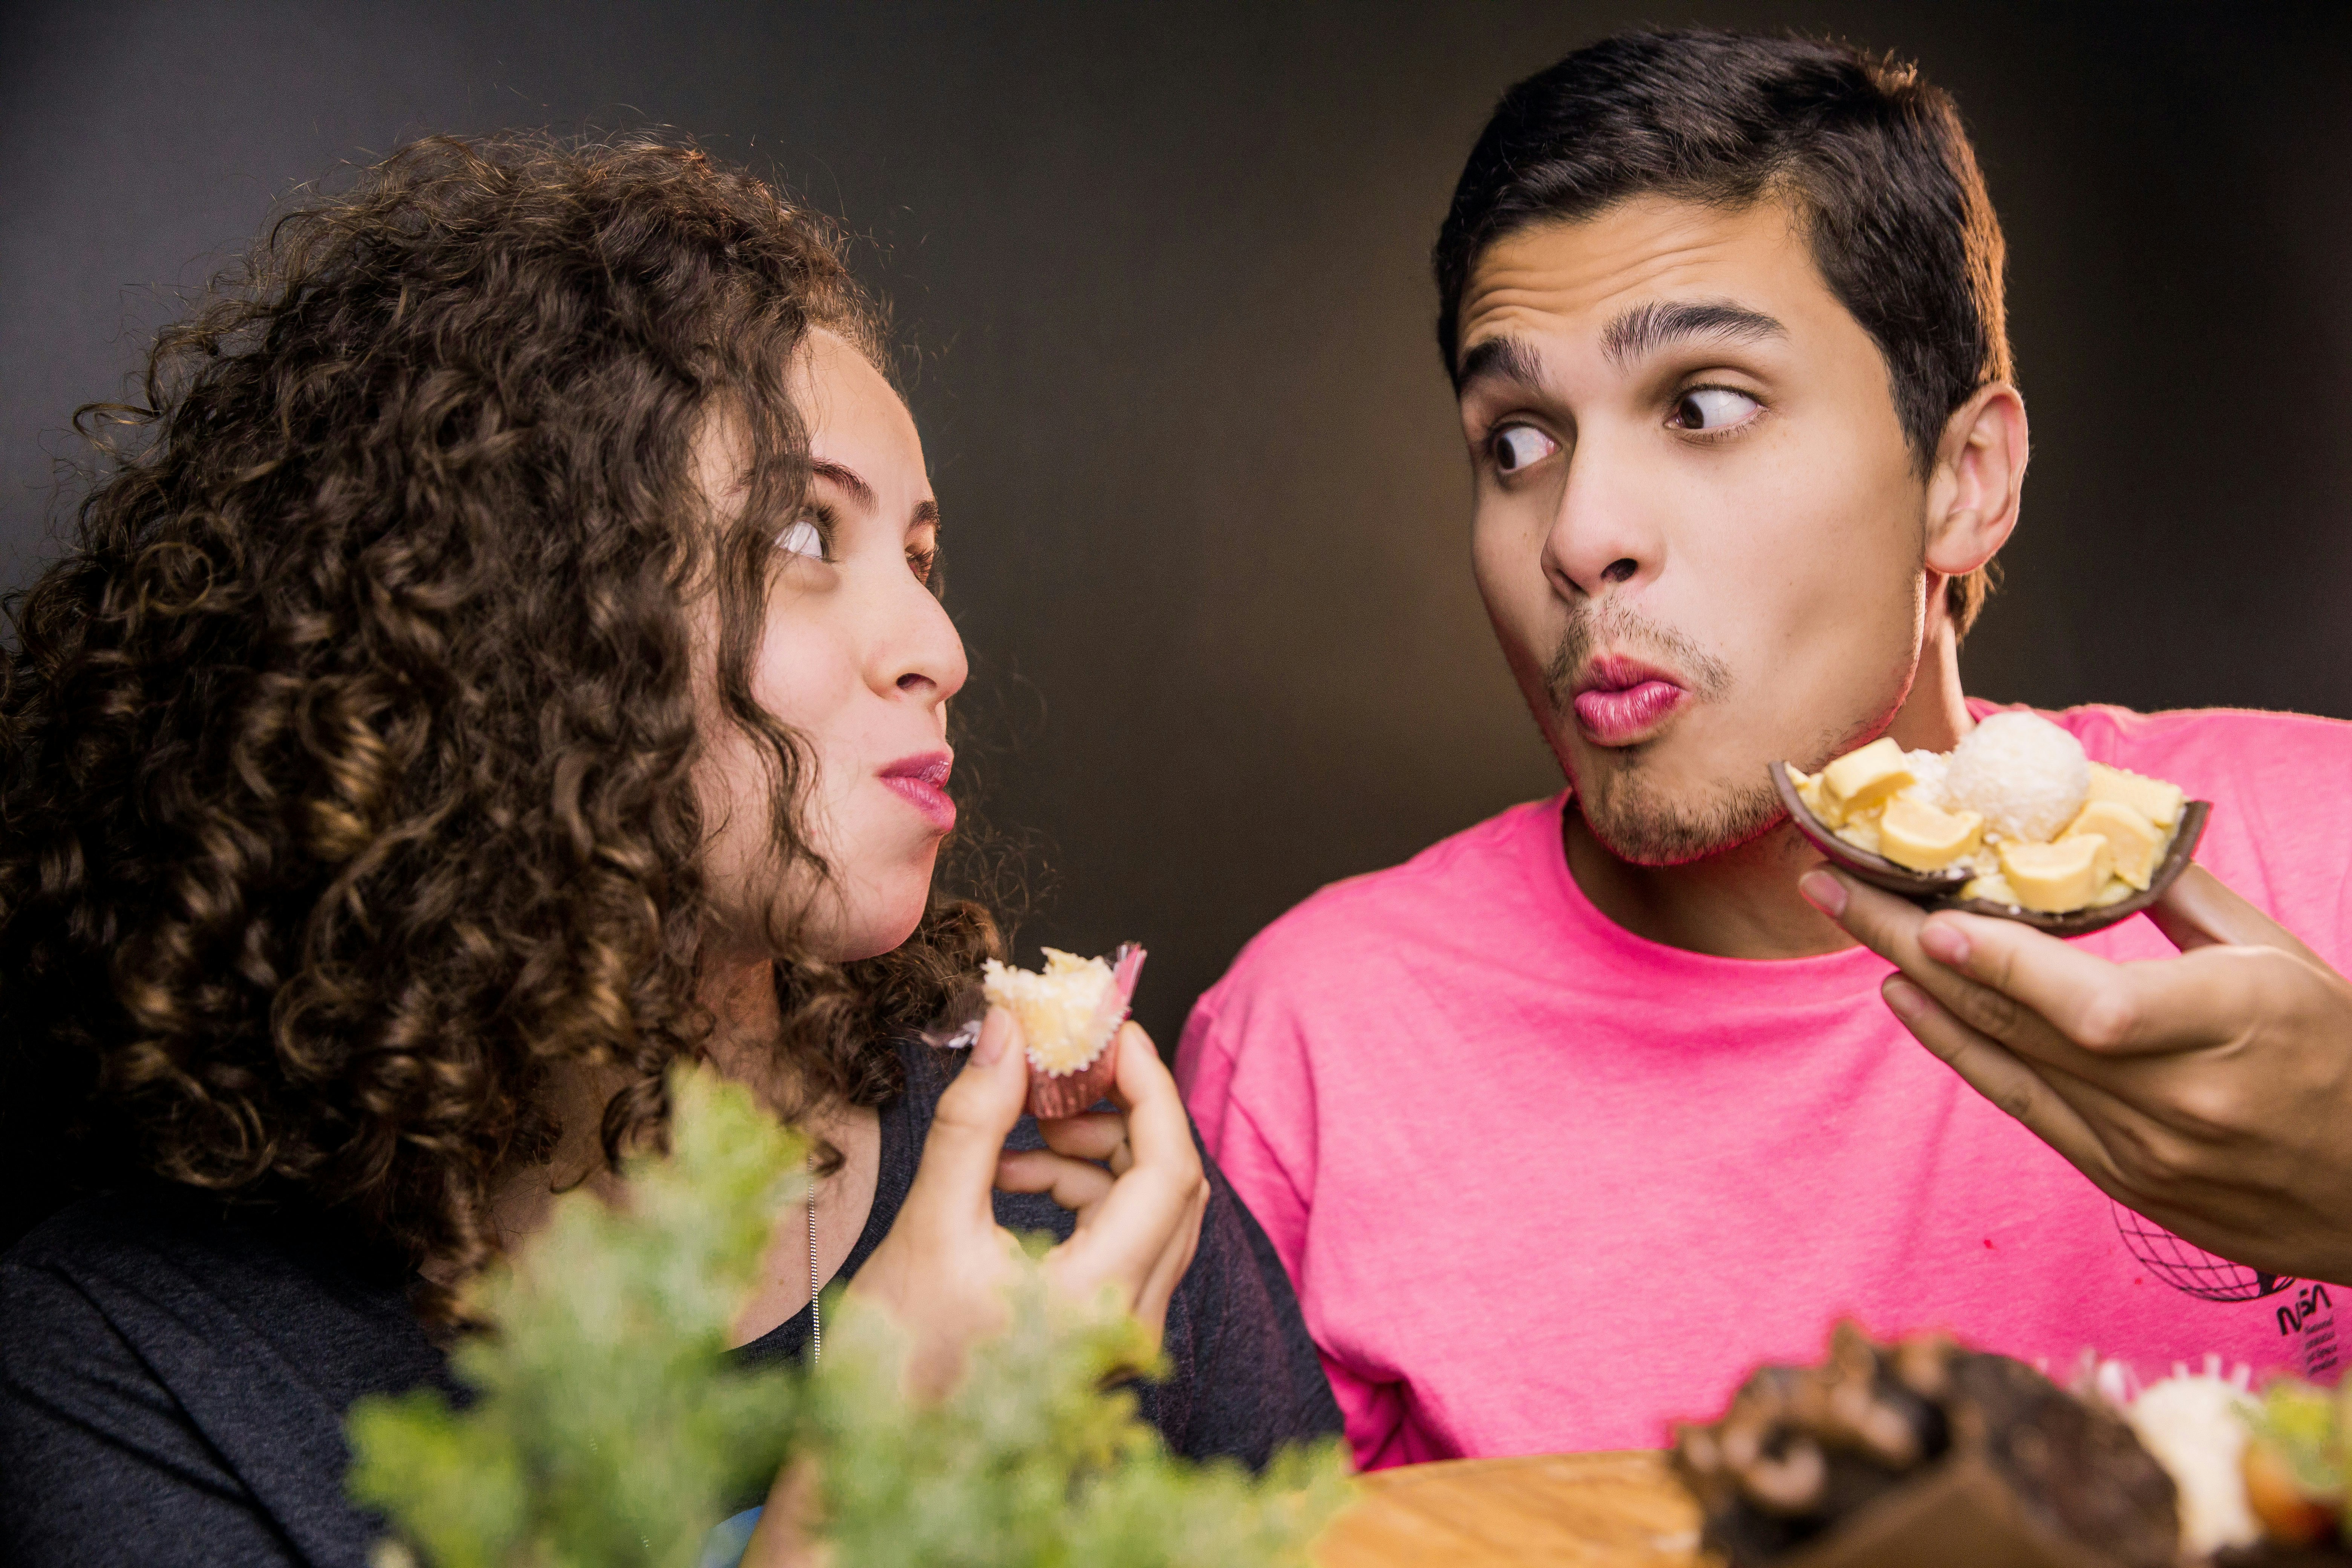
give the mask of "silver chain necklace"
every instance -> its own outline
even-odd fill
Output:
[[[815,1163],[813,1155],[809,1161],[811,1179],[806,1204],[808,1226],[809,1276],[810,1279],[811,1343],[810,1363],[813,1367],[822,1356],[822,1322],[818,1269]]]

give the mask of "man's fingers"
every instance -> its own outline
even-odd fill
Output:
[[[2067,1041],[2096,1052],[2161,1049],[2179,1038],[2186,1018],[2147,1005],[2140,974],[2146,966],[2116,963],[2017,921],[1942,910],[1927,918],[1918,937],[1922,950],[1943,965],[1988,987],[2048,1024]],[[2039,1056],[2038,1041],[2010,1031],[1990,1031]],[[1983,1027],[1963,1006],[1962,1016]],[[2068,1061],[2070,1070],[2084,1064]]]
[[[919,1213],[938,1203],[986,1209],[1004,1141],[1022,1113],[1027,1095],[1028,1071],[1020,1027],[1008,1010],[991,1008],[969,1061],[940,1098],[906,1207]]]
[[[2315,963],[2322,962],[2294,936],[2233,891],[2204,868],[2191,862],[2147,911],[2149,919],[2183,952],[2219,943],[2283,948]]]
[[[2026,927],[1943,913],[1931,917],[1907,900],[1863,883],[1843,872],[1829,872],[1844,893],[1843,906],[1833,917],[1853,935],[1881,956],[1896,964],[1912,982],[1969,1028],[2040,1060],[2069,1065],[2083,1055],[2049,1022],[1994,985],[1980,984],[1951,956],[1952,921],[1958,919],[2012,928],[2042,942],[2055,941]]]
[[[2115,1178],[2105,1145],[2076,1110],[2030,1065],[1997,1042],[1961,1023],[1924,991],[1901,976],[1889,976],[1881,988],[1890,1008],[1916,1038],[1980,1095],[2023,1125],[2105,1188]]]
[[[999,1160],[993,1184],[999,1191],[1050,1194],[1059,1206],[1075,1212],[1086,1209],[1108,1197],[1116,1178],[1101,1165],[1087,1160],[1069,1158],[1048,1150],[1005,1152]]]
[[[2012,921],[1947,911],[1930,917],[1920,936],[1922,947],[2011,1001],[2097,1058],[2196,1050],[2233,1039],[2260,1011],[2265,995],[2326,967],[2289,937],[2285,944],[2196,944],[2175,958],[2115,963]],[[2013,1045],[2091,1079],[2104,1077],[2098,1067],[2062,1048],[2051,1053],[2036,1037],[1997,1031]],[[1964,1005],[1956,1009],[1971,1024],[1984,1025]]]
[[[1079,1159],[1108,1163],[1117,1174],[1132,1163],[1131,1152],[1127,1148],[1128,1133],[1125,1115],[1115,1112],[1087,1112],[1067,1117],[1039,1120],[1038,1126],[1047,1146],[1059,1153]]]

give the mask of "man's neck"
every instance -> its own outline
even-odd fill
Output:
[[[1562,818],[1569,868],[1587,898],[1614,923],[1647,940],[1696,952],[1742,959],[1784,959],[1824,954],[1854,945],[1843,931],[1801,899],[1796,882],[1822,858],[1786,820],[1750,842],[1699,860],[1671,867],[1641,866],[1621,859],[1596,838],[1571,801]],[[1956,637],[1939,608],[1932,615],[1919,669],[1887,732],[1906,749],[1948,751],[1972,726],[1958,677]]]

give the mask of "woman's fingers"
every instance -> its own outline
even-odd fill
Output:
[[[1208,1184],[1203,1180],[1196,1193],[1187,1215],[1157,1262],[1138,1298],[1133,1310],[1157,1334],[1163,1329],[1169,1303],[1196,1253],[1210,1194]]]
[[[966,1066],[940,1098],[905,1210],[923,1214],[940,1205],[986,1215],[1003,1142],[1021,1115],[1027,1096],[1028,1070],[1018,1023],[1007,1010],[992,1007]]]
[[[1176,1084],[1143,1028],[1131,1022],[1123,1026],[1114,1045],[1119,1050],[1114,1084],[1118,1099],[1127,1108],[1128,1139],[1139,1166],[1189,1167],[1197,1177],[1199,1161],[1190,1121]]]
[[[1114,1174],[1121,1173],[1132,1164],[1132,1152],[1129,1147],[1126,1116],[1118,1112],[1088,1112],[1064,1118],[1041,1119],[1037,1124],[1047,1146],[1054,1152],[1077,1159],[1108,1163]]]
[[[1145,1031],[1129,1024],[1118,1035],[1118,1091],[1127,1106],[1127,1139],[1135,1161],[1112,1184],[1109,1194],[1086,1217],[1084,1258],[1093,1279],[1117,1279],[1132,1296],[1146,1289],[1165,1249],[1187,1229],[1198,1236],[1195,1197],[1207,1188],[1191,1124],[1172,1080]]]
[[[1047,1193],[1060,1207],[1082,1213],[1107,1196],[1114,1185],[1115,1176],[1102,1165],[1088,1160],[1069,1157],[1046,1150],[1007,1152],[999,1160],[994,1185],[1000,1191],[1032,1194]]]
[[[1197,1240],[1207,1185],[1189,1123],[1173,1083],[1142,1029],[1129,1024],[1120,1032],[1116,1082],[1118,1098],[1126,1104],[1133,1163],[1114,1181],[1108,1193],[1082,1216],[1079,1232],[1048,1257],[1066,1284],[1082,1293],[1107,1280],[1117,1284],[1131,1305],[1149,1306],[1148,1297],[1171,1252],[1186,1263]]]

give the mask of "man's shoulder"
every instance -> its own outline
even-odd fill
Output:
[[[1328,884],[1273,921],[1244,951],[1244,958],[1263,951],[1323,947],[1335,941],[1406,936],[1433,926],[1452,927],[1465,907],[1488,907],[1499,885],[1524,883],[1531,858],[1556,842],[1559,798],[1519,804],[1429,846],[1404,862]]]
[[[2173,771],[2161,775],[2187,784],[2202,777],[2241,774],[2247,769],[2304,771],[2335,779],[2352,752],[2352,722],[2297,712],[2246,709],[2215,708],[2140,711],[2113,705],[2093,704],[2069,708],[2052,716],[2075,734],[2093,759],[2144,772]]]
[[[1517,929],[1515,915],[1544,883],[1544,855],[1557,855],[1559,797],[1520,804],[1438,841],[1402,863],[1328,884],[1274,921],[1244,946],[1226,973],[1202,999],[1200,1007],[1213,1014],[1245,997],[1253,1002],[1318,996],[1333,991],[1359,995],[1401,951],[1476,942],[1486,927]]]

